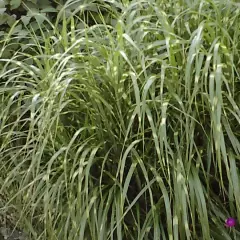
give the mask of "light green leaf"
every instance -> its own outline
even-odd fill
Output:
[[[0,8],[0,14],[3,14],[6,10],[6,8]]]
[[[9,14],[7,22],[9,26],[11,26],[15,23],[16,19],[16,16],[15,15],[11,15],[11,17]]]
[[[21,4],[22,0],[11,0],[10,2],[11,10],[14,9],[18,8]]]
[[[31,2],[29,1],[25,1],[23,5],[24,9],[28,10],[26,11],[32,10],[40,8],[39,7],[37,4],[32,1]]]
[[[28,25],[31,19],[31,17],[29,16],[22,16],[21,19],[23,23],[25,26]]]
[[[31,9],[31,11],[29,11],[27,15],[30,17],[35,17],[36,20],[39,25],[41,25],[45,19],[46,18],[46,14],[44,13],[38,13],[40,12],[36,9]]]
[[[0,8],[4,8],[6,5],[5,1],[4,0],[0,0]]]
[[[39,7],[40,8],[44,10],[46,8],[50,7],[51,6],[51,2],[48,0],[39,0],[41,1],[37,1],[39,2],[37,3]]]
[[[0,15],[0,25],[5,24],[7,22],[8,18],[9,15],[5,13],[1,14],[3,15]]]
[[[15,34],[15,33],[19,33],[20,31],[21,29],[22,31],[22,24],[18,24],[14,29],[12,33]]]
[[[32,8],[27,12],[27,16],[31,17],[36,16],[39,12],[40,11],[36,8]]]
[[[55,8],[51,7],[46,7],[48,8],[43,8],[45,9],[41,10],[41,13],[47,13],[54,12],[58,12]]]

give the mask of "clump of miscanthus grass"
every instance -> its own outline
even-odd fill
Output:
[[[29,28],[26,38],[33,40],[7,58],[0,57],[0,189],[1,197],[0,216],[14,211],[14,223],[29,234],[31,239],[105,240],[188,239],[240,239],[238,224],[231,229],[224,228],[225,220],[231,216],[240,221],[239,157],[240,153],[240,108],[239,62],[240,40],[239,17],[240,7],[232,1],[194,1],[127,0],[123,1],[91,1],[84,4],[80,1],[68,1],[59,13],[55,22],[49,22],[46,18],[39,31],[35,32]],[[16,36],[10,32],[1,42],[1,56],[16,42]],[[75,11],[68,10],[73,5]]]

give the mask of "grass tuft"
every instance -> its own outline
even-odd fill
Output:
[[[93,1],[87,2],[69,0],[58,14],[56,22],[45,21],[38,31],[26,27],[26,38],[33,40],[13,52],[10,57],[4,57],[4,52],[9,50],[16,41],[14,30],[18,23],[14,24],[8,35],[1,41],[0,64],[0,216],[12,216],[5,219],[9,224],[13,224],[29,233],[31,239],[112,240],[183,239],[240,239],[239,226],[231,230],[224,228],[224,220],[230,216],[240,221],[239,180],[240,131],[239,88],[239,6],[231,1],[144,1]],[[74,12],[69,11],[74,7]]]

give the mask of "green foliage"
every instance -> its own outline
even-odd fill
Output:
[[[207,240],[240,239],[239,226],[231,230],[224,228],[224,220],[230,216],[240,219],[239,181],[240,125],[239,25],[240,7],[231,1],[144,1],[69,1],[65,4],[56,5],[47,1],[11,1],[4,2],[0,0],[2,11],[10,17],[15,6],[20,18],[7,27],[1,38],[0,67],[0,215],[13,215],[9,222],[14,223],[30,235],[30,239],[69,239],[73,240],[94,239],[140,240],[151,239],[202,239]]]
[[[19,44],[17,47],[15,44],[14,50],[21,47],[20,42],[23,44],[25,43],[29,43],[30,39],[23,39],[27,30],[23,30],[23,28],[34,29],[36,33],[40,30],[43,24],[48,24],[46,20],[50,20],[55,17],[57,11],[56,6],[54,1],[44,0],[39,1],[37,0],[0,0],[0,26],[2,31],[0,33],[0,40],[6,39],[14,24],[17,24],[17,28],[14,27],[14,31],[13,34],[19,39],[14,43],[18,42]],[[2,53],[2,57],[9,56],[10,52],[6,50]]]

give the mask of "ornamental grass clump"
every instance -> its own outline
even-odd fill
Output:
[[[240,129],[240,71],[239,67],[240,47],[240,7],[232,1],[209,1],[205,0],[185,1],[179,0],[161,1],[157,0],[89,1],[71,0],[61,7],[55,20],[51,22],[47,17],[36,31],[30,27],[25,29],[27,44],[23,44],[17,51],[10,50],[17,40],[14,30],[21,21],[14,26],[1,42],[0,65],[0,216],[12,216],[7,220],[29,234],[30,239],[65,240],[124,240],[145,240],[149,239],[180,240],[240,239],[240,233],[235,221],[227,220],[226,225],[234,228],[234,233],[223,226],[227,216],[236,216],[236,221],[240,221],[240,187],[239,183]],[[10,51],[10,57],[4,55],[5,51]]]

